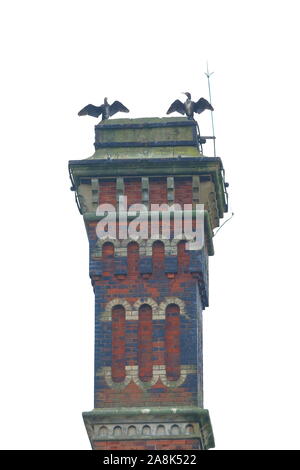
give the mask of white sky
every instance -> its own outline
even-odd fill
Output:
[[[67,172],[67,160],[86,158],[93,153],[94,125],[97,121],[91,117],[79,118],[76,113],[87,103],[101,104],[104,96],[122,101],[132,111],[128,117],[163,116],[170,103],[184,91],[190,91],[195,98],[208,95],[204,73],[207,59],[213,72],[212,89],[218,155],[222,157],[230,187],[230,210],[236,214],[219,232],[215,240],[216,256],[210,259],[210,307],[204,312],[205,370],[205,405],[210,411],[217,449],[300,449],[298,425],[300,417],[298,264],[299,260],[299,218],[298,214],[299,158],[298,132],[299,96],[299,14],[297,1],[193,1],[113,1],[2,1],[0,14],[1,72],[1,157],[2,225],[1,258],[2,280],[0,344],[1,352],[1,414],[0,445],[2,449],[90,449],[80,412],[93,409],[93,294],[88,275],[88,244],[82,220],[76,208]],[[204,116],[198,120],[211,131]]]

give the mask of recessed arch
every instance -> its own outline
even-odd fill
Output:
[[[102,437],[106,437],[108,434],[108,428],[105,426],[101,426],[99,430],[99,436]]]
[[[186,240],[179,240],[178,244],[177,245],[177,252],[178,268],[178,272],[187,272],[189,269],[190,260],[190,256],[189,252],[186,248]]]
[[[125,324],[126,318],[125,309],[123,305],[120,304],[113,306],[112,311],[112,363],[112,371],[111,373],[113,382],[123,382],[125,378],[126,374],[125,369],[125,356],[126,352],[125,333]]]
[[[137,435],[137,431],[136,426],[132,425],[128,427],[127,431],[127,435],[133,437],[131,436],[135,436]]]
[[[164,275],[165,273],[165,246],[162,240],[157,240],[153,243],[152,248],[152,271],[155,276]]]
[[[156,429],[156,434],[157,436],[161,435],[165,435],[166,434],[166,430],[164,425],[158,425]]]
[[[187,424],[185,427],[185,433],[190,435],[193,434],[194,434],[194,426],[191,424]]]
[[[117,254],[117,249],[118,249],[120,245],[120,241],[116,239],[112,239],[112,238],[107,237],[102,239],[98,239],[98,240],[96,243],[95,252],[94,250],[93,256],[98,257],[102,257],[103,253],[103,247],[106,243],[110,243],[114,246],[115,250],[115,254]]]
[[[142,435],[146,435],[150,436],[151,434],[151,429],[149,425],[144,425],[142,429]]]
[[[180,433],[180,428],[177,424],[173,424],[175,425],[172,425],[170,429],[171,433],[171,435],[179,435]]]
[[[158,304],[151,298],[141,298],[133,304],[133,310],[132,315],[134,319],[138,319],[138,314],[140,306],[144,304],[148,304],[151,307],[152,311],[152,315],[153,319],[157,318],[158,312]]]
[[[105,260],[114,257],[115,249],[115,248],[114,244],[110,241],[106,241],[102,246],[102,259]]]
[[[153,328],[152,309],[149,304],[144,303],[139,307],[138,318],[138,357],[139,375],[139,379],[144,382],[148,382],[151,381],[153,373]]]
[[[100,320],[105,321],[111,321],[112,317],[112,311],[113,307],[117,305],[121,305],[124,307],[125,311],[126,319],[130,318],[131,316],[131,310],[132,312],[131,306],[127,300],[120,298],[115,298],[107,303],[105,309],[101,314],[100,316]]]
[[[110,275],[114,274],[114,265],[115,249],[114,244],[110,241],[106,241],[102,246],[102,273],[106,273]]]
[[[172,303],[166,306],[165,333],[165,360],[166,372],[167,380],[171,381],[175,381],[179,379],[180,375],[180,310],[178,305]]]
[[[114,437],[118,437],[122,435],[122,428],[119,426],[115,426],[113,429],[113,435]]]
[[[179,298],[175,297],[166,297],[164,301],[162,301],[159,305],[158,314],[159,318],[165,318],[165,314],[167,306],[170,304],[174,304],[178,305],[180,313],[180,315],[187,316],[185,305],[185,302]]]
[[[169,254],[170,242],[170,240],[162,238],[151,238],[146,241],[146,255],[148,256],[152,256],[153,252],[153,244],[159,241],[164,244],[165,250],[165,254]]]
[[[133,240],[130,238],[122,240],[121,240],[120,244],[120,248],[116,251],[121,252],[123,256],[126,256],[127,252],[127,248],[130,243],[134,242],[138,244],[139,246],[139,252],[140,256],[142,256],[146,255],[146,248],[147,240],[140,238]]]
[[[193,235],[185,236],[187,235],[183,234],[182,235],[177,237],[170,240],[170,254],[175,255],[177,255],[177,247],[180,242],[185,241],[190,241],[194,239]]]
[[[137,275],[139,272],[139,257],[140,259],[139,250],[139,245],[136,241],[131,241],[127,246],[127,253],[128,271],[128,275]]]

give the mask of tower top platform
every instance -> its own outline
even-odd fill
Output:
[[[89,159],[118,158],[149,158],[158,157],[167,158],[171,156],[175,157],[179,155],[194,156],[198,156],[201,154],[199,148],[200,138],[197,128],[197,122],[183,117],[160,118],[156,117],[148,118],[126,119],[112,119],[101,122],[95,126],[95,153]]]

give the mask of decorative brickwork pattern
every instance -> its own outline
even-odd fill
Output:
[[[171,376],[171,379],[168,379],[165,365],[153,365],[151,368],[151,372],[147,369],[145,374],[144,364],[140,359],[139,365],[125,366],[125,376],[122,382],[118,375],[117,380],[114,380],[112,374],[112,367],[102,367],[99,372],[96,373],[96,376],[105,378],[106,384],[111,388],[117,390],[124,390],[131,382],[135,384],[140,388],[144,390],[148,389],[153,386],[159,381],[168,388],[176,388],[182,385],[187,378],[188,374],[196,374],[196,368],[191,365],[184,365],[178,366],[178,373],[179,377],[176,379]],[[141,370],[141,375],[139,374],[139,370]]]

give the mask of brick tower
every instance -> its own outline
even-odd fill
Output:
[[[208,410],[203,408],[202,361],[202,312],[208,304],[208,256],[213,255],[212,230],[219,225],[219,220],[227,210],[226,191],[224,187],[222,161],[217,157],[204,157],[199,148],[199,138],[195,121],[184,118],[147,118],[143,119],[112,119],[96,125],[95,154],[87,159],[69,162],[69,169],[77,204],[85,222],[90,248],[90,275],[95,295],[95,367],[94,410],[82,413],[92,449],[108,450],[123,449],[207,449],[215,446]],[[150,204],[192,204],[193,209],[198,202],[204,204],[205,243],[201,250],[185,250],[186,239],[163,239],[159,234],[156,238],[121,239],[118,230],[115,239],[99,239],[96,232],[97,225],[103,216],[97,214],[98,204],[110,204],[116,207],[120,196],[127,196],[127,204],[142,203],[150,210]],[[118,228],[124,223],[118,213],[116,219]],[[195,217],[192,209],[190,217]]]

